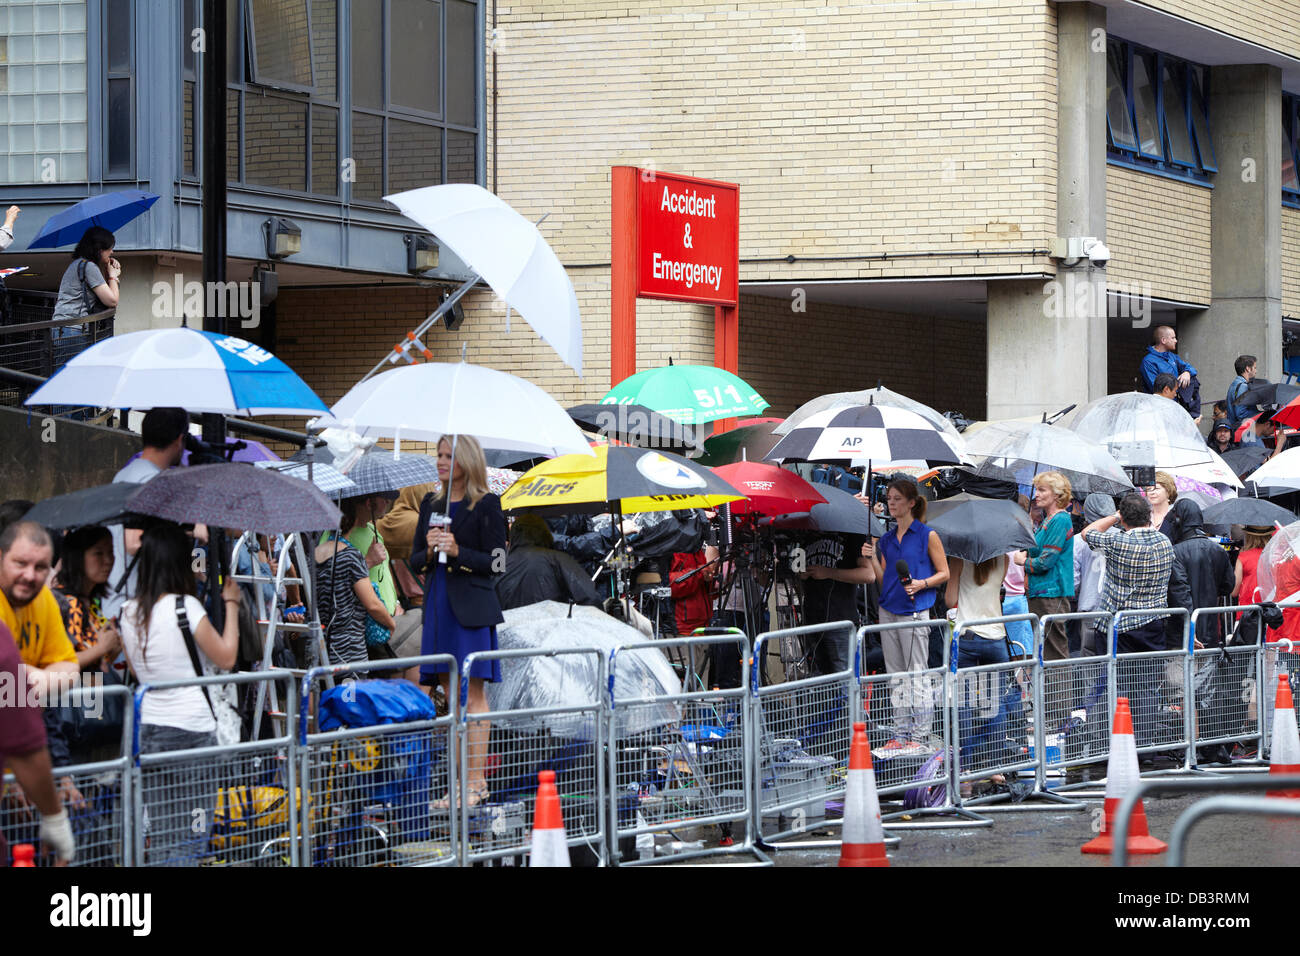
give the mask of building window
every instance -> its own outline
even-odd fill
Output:
[[[478,60],[478,8],[472,0],[384,0],[351,6],[351,157],[353,161],[352,201],[378,203],[383,195],[431,184],[477,182],[478,105],[476,98]]]
[[[133,72],[133,4],[128,0],[106,0],[104,7],[103,39],[106,74],[104,113],[104,174],[106,179],[134,179],[134,136],[135,126]]]
[[[1107,51],[1107,112],[1109,157],[1112,161],[1199,181],[1207,181],[1209,174],[1217,171],[1209,125],[1206,94],[1207,68],[1124,41],[1110,38]]]
[[[87,153],[86,0],[68,0],[64,2],[0,4],[0,183],[87,182]]]
[[[1282,162],[1281,181],[1284,203],[1291,206],[1300,206],[1300,176],[1297,171],[1297,141],[1300,136],[1300,119],[1297,115],[1297,111],[1300,106],[1300,96],[1283,93],[1282,98]]]

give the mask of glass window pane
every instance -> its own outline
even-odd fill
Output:
[[[183,54],[183,69],[188,77],[195,79],[198,67],[197,53],[193,49],[194,39],[193,32],[197,27],[197,0],[182,0],[183,18],[182,46]]]
[[[239,149],[240,141],[239,137],[240,95],[238,91],[228,90],[227,95],[226,125],[227,153],[227,179],[231,181],[239,181]]]
[[[1134,103],[1140,142],[1140,151],[1147,156],[1163,159],[1164,153],[1158,122],[1156,89],[1152,80],[1148,55],[1135,53],[1132,59],[1134,74],[1133,81]]]
[[[351,15],[351,81],[353,105],[375,109],[382,109],[384,105],[382,3],[353,4]]]
[[[240,11],[244,5],[236,0],[227,0],[226,26],[227,30],[227,82],[234,83],[242,83],[244,78],[243,69],[243,53]]]
[[[390,50],[390,71],[394,81],[389,85],[392,104],[437,115],[441,115],[439,82],[441,62],[440,10],[438,0],[391,0]]]
[[[65,122],[84,122],[86,118],[86,102],[87,98],[85,94],[62,94],[60,98],[60,109],[61,119]]]
[[[60,70],[57,64],[34,66],[35,92],[40,93],[58,93],[60,89]],[[79,66],[84,76],[84,65],[79,65]]]
[[[60,155],[58,162],[59,181],[66,182],[83,182],[87,181],[86,164],[86,155],[84,151],[75,153],[64,153]]]
[[[254,49],[256,74],[252,81],[263,84],[284,84],[301,87],[313,86],[308,10],[307,0],[251,0],[250,8],[252,16],[248,32]]]
[[[66,151],[71,150],[85,150],[87,145],[86,128],[84,124],[65,124],[57,128],[61,131],[60,142],[60,148]]]
[[[1118,149],[1136,149],[1137,144],[1130,116],[1124,79],[1125,71],[1124,48],[1118,44],[1112,42],[1108,45],[1107,98],[1107,114],[1113,142]]]
[[[1181,66],[1165,62],[1162,74],[1162,87],[1167,137],[1169,142],[1170,156],[1174,161],[1191,166],[1197,165],[1186,115],[1185,84],[1184,70]]]
[[[66,2],[61,5],[62,30],[66,32],[77,32],[84,31],[86,27],[86,11],[84,2]]]
[[[57,151],[60,147],[60,127],[56,124],[40,124],[35,127],[35,145],[37,150],[42,152]]]
[[[387,191],[391,193],[431,185],[441,184],[441,144],[442,130],[436,127],[390,119],[388,134],[388,162]]]
[[[1217,167],[1210,131],[1208,125],[1206,103],[1204,95],[1205,79],[1201,68],[1194,67],[1190,69],[1190,88],[1192,125],[1196,138],[1196,144],[1199,152],[1201,165],[1208,170],[1214,171]]]
[[[132,168],[132,150],[131,81],[127,79],[114,79],[107,82],[107,171],[109,175],[130,175]]]
[[[475,134],[449,129],[447,133],[447,183],[476,183],[476,138]]]
[[[351,155],[352,196],[354,200],[379,201],[384,193],[383,186],[383,118],[375,115],[354,112],[352,116]]]
[[[338,100],[337,77],[337,0],[312,0],[311,11],[311,34],[314,63],[316,92],[324,99]]]
[[[58,33],[60,28],[60,14],[58,6],[52,5],[37,5],[35,9],[35,31],[39,33]]]
[[[195,99],[196,82],[188,81],[183,84],[183,122],[182,137],[183,141],[182,168],[184,173],[190,175],[196,174],[195,163]]]
[[[1281,178],[1282,188],[1295,191],[1300,191],[1300,181],[1297,177],[1294,148],[1294,116],[1295,102],[1289,98],[1283,97],[1283,121],[1281,125],[1281,146],[1282,168]]]
[[[245,141],[244,178],[245,183],[297,191],[306,191],[306,158],[307,108],[305,103],[248,91],[245,96],[245,110],[244,137]]]
[[[129,0],[109,0],[106,6],[104,27],[107,39],[106,53],[109,72],[128,72],[130,68],[131,38],[131,5]]]
[[[447,13],[446,102],[447,120],[453,124],[477,127],[475,96],[476,65],[478,45],[475,40],[477,12],[475,5],[464,0],[448,0]]]
[[[338,111],[334,109],[312,106],[312,174],[311,191],[317,194],[335,196],[338,192]]]
[[[60,58],[60,39],[59,35],[42,35],[35,38],[35,47],[34,58],[36,62],[47,63],[58,62]],[[75,51],[75,43],[72,46]]]

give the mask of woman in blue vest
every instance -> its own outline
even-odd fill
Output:
[[[879,617],[882,624],[909,621],[927,621],[938,591],[949,579],[949,569],[939,536],[922,522],[927,504],[912,480],[899,477],[886,486],[886,507],[898,526],[881,538],[876,549],[881,575]],[[895,701],[895,737],[879,750],[882,756],[918,754],[934,749],[928,745],[935,702],[925,679],[903,679],[891,689],[891,699]],[[887,673],[916,672],[928,670],[929,627],[918,626],[884,631],[881,635]],[[899,572],[906,571],[906,580]]]

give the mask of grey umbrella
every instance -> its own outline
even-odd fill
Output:
[[[60,529],[86,527],[119,523],[130,513],[125,503],[137,489],[138,485],[123,482],[96,486],[49,498],[38,503],[24,515],[23,520],[33,521],[49,529]]]
[[[1203,514],[1205,524],[1220,526],[1237,524],[1245,526],[1270,527],[1277,523],[1286,526],[1296,521],[1296,516],[1287,509],[1267,500],[1253,497],[1239,497],[1222,501],[1204,509]]]
[[[939,536],[946,554],[976,563],[1014,551],[1035,547],[1036,543],[1030,518],[1019,504],[1007,499],[988,499],[963,494],[932,503],[929,507],[926,522]]]
[[[435,460],[428,455],[406,452],[399,454],[381,449],[369,450],[347,470],[346,475],[358,487],[347,492],[348,496],[370,495],[397,491],[407,486],[432,483],[439,480]]]
[[[337,507],[315,486],[300,479],[241,463],[223,463],[193,467],[171,469],[141,486],[128,502],[128,510],[182,523],[202,523],[223,528],[235,528],[273,534],[329,530],[337,527],[341,516]]]

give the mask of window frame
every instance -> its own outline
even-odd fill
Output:
[[[254,12],[254,0],[243,0],[242,6],[246,12],[243,22],[243,40],[246,53],[247,74],[244,80],[245,85],[253,85],[285,92],[305,94],[313,98],[317,88],[311,12],[312,0],[295,0],[303,5],[307,18],[308,66],[312,84],[306,86],[288,81],[277,79],[260,79],[257,57],[256,33],[257,29]],[[336,25],[336,44],[338,30]]]
[[[138,170],[137,129],[139,119],[136,77],[136,3],[126,4],[128,12],[126,69],[122,71],[113,71],[109,49],[109,30],[101,29],[100,51],[104,77],[100,106],[103,134],[101,138],[100,157],[102,179],[106,182],[136,182]],[[127,82],[129,93],[129,130],[127,138],[129,157],[126,171],[115,171],[111,168],[109,156],[110,140],[110,89],[114,81]],[[101,24],[108,24],[111,0],[100,0]]]
[[[1110,163],[1209,186],[1210,176],[1218,171],[1213,152],[1212,133],[1208,111],[1210,73],[1203,65],[1131,42],[1115,36],[1108,36],[1107,43],[1117,45],[1122,53],[1118,58],[1124,69],[1122,81],[1128,118],[1134,132],[1135,147],[1117,145],[1107,101],[1107,159]],[[1143,58],[1155,90],[1155,118],[1159,144],[1165,155],[1157,156],[1143,148],[1143,139],[1138,120],[1137,98],[1134,84],[1135,60],[1138,56]],[[1195,159],[1195,165],[1174,158],[1169,123],[1182,121]],[[1167,66],[1181,89],[1183,104],[1182,117],[1171,116],[1166,108],[1164,75]],[[1203,86],[1201,93],[1201,116],[1209,143],[1203,143],[1194,116],[1197,109],[1193,80],[1194,74]]]
[[[1300,152],[1297,148],[1297,121],[1300,117],[1300,95],[1283,92],[1281,97],[1283,110],[1282,123],[1282,130],[1291,151],[1291,158],[1298,182],[1297,188],[1287,187],[1284,181],[1281,188],[1283,205],[1300,208],[1300,165],[1296,165],[1300,158]]]

